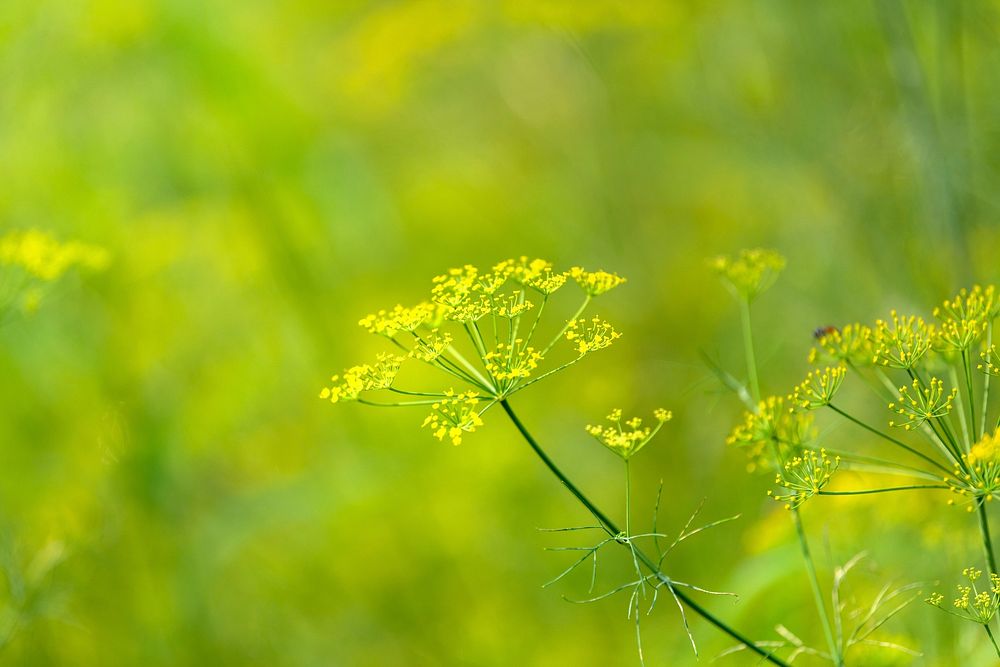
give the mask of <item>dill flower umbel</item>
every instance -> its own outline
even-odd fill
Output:
[[[606,418],[612,426],[598,425],[587,425],[585,431],[610,450],[623,459],[628,460],[652,440],[659,431],[663,424],[672,419],[672,412],[662,409],[654,410],[655,427],[644,426],[641,418],[635,417],[623,422],[622,417],[622,409],[614,409]]]
[[[871,327],[856,323],[852,323],[840,328],[832,327],[822,330],[818,337],[816,346],[811,350],[809,360],[811,364],[824,359],[846,364],[856,367],[864,367],[872,365],[875,355],[873,340],[874,336]]]
[[[734,258],[719,256],[711,260],[711,266],[722,279],[727,288],[736,296],[750,302],[772,285],[785,266],[785,259],[776,251],[764,249],[744,249]]]
[[[442,334],[432,333],[423,338],[418,337],[409,353],[410,357],[426,362],[432,362],[439,358],[451,345],[453,340],[451,334],[447,333]]]
[[[829,405],[833,397],[839,389],[846,373],[846,366],[828,367],[822,371],[814,370],[809,372],[805,380],[793,390],[793,394],[790,398],[795,405],[804,409],[815,409]]]
[[[607,322],[595,316],[589,320],[574,319],[569,322],[565,337],[574,344],[579,355],[581,357],[591,352],[603,349],[611,345],[621,335]]]
[[[387,353],[379,353],[374,364],[365,364],[352,367],[344,371],[342,378],[335,375],[330,379],[334,386],[323,388],[320,394],[320,398],[327,399],[334,403],[344,401],[357,400],[361,392],[368,391],[373,391],[391,388],[397,374],[406,357]]]
[[[775,493],[768,490],[768,495],[785,504],[785,509],[796,509],[807,500],[820,492],[829,482],[840,465],[840,456],[831,459],[823,448],[818,452],[810,450],[804,451],[801,455],[793,457],[784,464],[776,476],[775,483],[785,489],[785,493]]]
[[[914,368],[931,347],[936,335],[935,328],[924,321],[922,317],[912,316],[900,317],[896,311],[891,311],[889,321],[877,319],[875,329],[875,353],[872,361],[878,365],[905,370],[910,370]]]
[[[943,605],[944,595],[937,593],[933,593],[926,599],[927,603],[959,618],[983,625],[989,625],[1000,608],[1000,575],[993,573],[989,574],[988,586],[981,591],[976,583],[982,575],[982,571],[973,567],[963,569],[963,575],[970,583],[957,585],[957,597],[953,599],[952,604],[950,608]]]
[[[574,267],[570,269],[569,274],[580,286],[584,290],[586,294],[593,297],[601,295],[617,287],[626,282],[626,279],[615,274],[600,270],[591,272],[587,271],[580,267]]]
[[[728,445],[746,448],[748,459],[748,468],[751,472],[759,467],[773,469],[780,466],[778,460],[799,454],[812,438],[813,417],[811,413],[796,410],[789,399],[779,396],[772,396],[765,399],[758,404],[756,411],[745,411],[743,422],[735,427],[726,441]]]
[[[991,345],[979,355],[983,363],[977,364],[977,369],[988,375],[1000,376],[1000,353],[997,352],[996,345]]]
[[[463,434],[474,432],[476,428],[483,425],[477,406],[480,400],[476,392],[467,392],[455,394],[452,390],[447,390],[441,400],[432,404],[432,413],[425,418],[422,426],[431,428],[434,436],[440,440],[448,437],[454,445],[461,445]]]
[[[972,446],[967,454],[963,454],[962,459],[964,466],[956,466],[955,476],[958,480],[949,480],[949,486],[954,493],[971,499],[974,503],[966,506],[967,511],[973,511],[975,503],[983,501],[991,501],[996,497],[1000,497],[1000,430],[992,434],[985,434],[982,439]],[[950,500],[948,504],[955,504],[954,500]]]
[[[511,294],[494,299],[491,305],[494,313],[501,317],[512,319],[530,310],[535,305],[530,301],[525,301],[522,293],[515,292]]]
[[[952,299],[944,301],[942,305],[933,311],[934,316],[941,320],[939,339],[942,346],[959,351],[967,350],[980,339],[991,321],[997,316],[997,309],[1000,305],[995,298],[995,288],[991,286],[983,287],[976,285],[970,290],[963,289]]]
[[[945,392],[942,380],[932,377],[928,386],[923,386],[919,380],[914,380],[910,388],[905,385],[898,388],[899,400],[888,405],[889,410],[906,418],[906,422],[890,421],[889,427],[901,427],[907,430],[923,425],[928,420],[943,417],[950,413],[953,407],[953,402],[958,392],[956,387],[949,392]]]
[[[432,318],[435,312],[434,304],[423,302],[409,308],[397,304],[391,311],[381,310],[374,314],[370,314],[359,321],[358,325],[372,333],[390,338],[401,332],[413,332]]]
[[[568,278],[568,274],[564,272],[555,272],[550,262],[539,259],[528,262],[526,257],[522,257],[520,263],[514,270],[514,276],[520,283],[545,296],[551,295],[563,286]]]
[[[512,380],[529,377],[544,357],[532,347],[523,347],[524,340],[516,339],[513,346],[500,342],[495,349],[484,356],[486,363],[485,367],[490,376],[499,381]]]
[[[349,367],[320,392],[321,398],[337,403],[351,401],[382,407],[430,406],[431,413],[424,421],[438,439],[450,438],[456,445],[483,423],[482,416],[491,408],[534,383],[575,364],[586,355],[609,346],[621,335],[605,319],[582,316],[591,299],[624,282],[624,278],[604,271],[591,272],[578,267],[570,271],[557,271],[548,260],[523,258],[502,260],[485,272],[470,264],[451,269],[432,280],[429,300],[408,308],[401,305],[367,315],[358,322],[363,329],[386,339],[397,349],[380,355],[375,363]],[[465,385],[461,390],[413,390],[400,388],[395,381],[408,360],[419,362]],[[555,295],[571,275],[582,288],[583,300],[563,326],[547,331],[541,316],[550,302],[549,312],[558,305]],[[406,399],[388,402],[371,399],[368,393],[390,392]],[[542,364],[550,358],[556,360],[552,368],[542,370]]]

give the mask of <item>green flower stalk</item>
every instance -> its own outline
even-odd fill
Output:
[[[744,426],[729,438],[730,443],[746,442],[751,445],[750,453],[755,458],[752,467],[762,464],[775,470],[779,481],[786,479],[781,472],[792,473],[786,466],[798,468],[804,441],[809,437],[811,420],[798,415],[794,408],[786,412],[782,400],[774,396],[762,402],[752,333],[751,304],[763,292],[772,286],[785,264],[785,259],[773,250],[743,250],[736,258],[718,257],[711,263],[725,286],[736,299],[739,305],[750,393],[757,404],[756,409],[747,413]],[[825,605],[808,543],[798,508],[804,500],[820,490],[829,480],[830,472],[822,479],[822,485],[810,483],[806,492],[793,481],[779,497],[784,497],[791,512],[804,562],[826,641],[835,667],[842,667],[844,663],[840,647],[835,641],[832,624]],[[822,390],[827,393],[838,388],[843,374],[829,374],[825,381],[830,385]]]
[[[649,588],[654,598],[661,588],[670,592],[681,611],[690,610],[771,664],[782,665],[786,663],[725,623],[692,598],[684,589],[712,593],[671,578],[663,570],[665,551],[653,556],[637,544],[638,539],[659,538],[660,533],[632,534],[629,508],[631,491],[628,467],[630,459],[648,443],[671,416],[665,409],[654,412],[656,424],[649,428],[636,418],[622,423],[620,411],[613,412],[612,426],[587,428],[589,433],[626,462],[626,516],[624,532],[565,475],[524,426],[511,405],[511,398],[528,387],[568,368],[615,343],[622,335],[603,318],[583,314],[592,301],[626,282],[614,273],[575,267],[565,272],[556,271],[547,260],[502,260],[486,272],[468,264],[433,278],[430,299],[411,307],[399,305],[364,317],[358,324],[370,332],[386,339],[396,350],[379,355],[374,362],[348,368],[321,390],[320,397],[335,403],[352,402],[384,407],[420,407],[430,410],[421,424],[437,439],[459,445],[485,425],[488,411],[499,405],[537,456],[595,519],[608,538],[600,544],[617,544],[627,548],[638,577],[631,584],[630,614],[635,614],[638,639],[638,598]],[[541,316],[552,312],[555,293],[565,294],[570,278],[580,289],[583,298],[562,325],[546,326]],[[405,377],[412,362],[439,372],[443,383],[432,389],[404,389],[398,379]]]

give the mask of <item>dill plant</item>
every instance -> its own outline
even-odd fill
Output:
[[[827,611],[798,509],[815,496],[917,493],[946,494],[941,503],[961,507],[976,516],[975,528],[990,583],[984,591],[975,587],[981,571],[970,566],[963,573],[970,584],[961,586],[950,610],[942,604],[943,595],[935,593],[926,602],[983,627],[1000,659],[1000,650],[990,626],[1000,603],[1000,583],[987,509],[1000,494],[1000,419],[991,403],[991,377],[1000,375],[1000,358],[993,343],[993,328],[1000,310],[1000,300],[994,286],[964,288],[930,312],[931,318],[893,311],[869,325],[857,323],[818,329],[808,361],[817,366],[787,394],[760,396],[750,322],[750,303],[784,264],[772,251],[755,250],[713,261],[716,269],[740,302],[747,362],[748,388],[741,393],[748,410],[726,441],[747,451],[750,469],[772,470],[775,488],[767,492],[791,513],[828,649],[827,657],[836,665],[844,665],[846,648],[837,620],[836,603]],[[845,450],[819,445],[815,423],[820,416],[853,429],[866,445]],[[869,488],[845,488],[836,482],[841,468],[908,481]],[[860,404],[884,415],[883,425],[846,406]],[[742,390],[738,380],[715,368],[729,387]],[[876,442],[897,456],[876,455],[872,450]],[[851,401],[844,400],[843,392],[855,392]]]
[[[621,409],[612,410],[606,424],[586,426],[586,432],[623,461],[624,497],[624,529],[592,500],[561,470],[523,423],[511,404],[511,398],[537,383],[576,364],[619,340],[621,334],[602,317],[585,314],[592,301],[626,282],[615,273],[574,268],[558,272],[549,261],[523,258],[499,262],[486,272],[468,264],[433,278],[429,300],[410,307],[399,305],[362,317],[359,326],[385,339],[392,349],[379,354],[373,361],[348,368],[320,391],[320,398],[338,403],[351,401],[376,407],[413,407],[427,411],[421,424],[435,439],[459,445],[485,425],[489,413],[498,407],[541,461],[596,521],[595,525],[553,529],[549,532],[599,531],[603,538],[592,546],[551,548],[578,553],[576,561],[546,585],[555,583],[588,561],[592,563],[591,591],[596,581],[598,554],[616,546],[631,562],[635,578],[601,595],[577,602],[594,602],[623,592],[628,594],[628,617],[634,621],[639,657],[643,662],[640,617],[651,613],[662,590],[668,592],[677,605],[693,649],[698,652],[687,622],[687,612],[694,612],[763,660],[778,665],[787,665],[767,647],[755,643],[710,612],[691,596],[691,592],[726,595],[675,579],[664,572],[667,556],[683,541],[734,516],[692,529],[697,510],[669,545],[657,526],[660,492],[656,501],[651,532],[633,532],[630,463],[673,415],[662,408],[654,412],[651,427],[638,418],[623,420]],[[572,314],[551,337],[542,337],[539,324],[551,301],[566,294],[566,284],[576,284],[577,304]],[[444,383],[431,389],[406,389],[396,381],[410,362],[437,370]]]

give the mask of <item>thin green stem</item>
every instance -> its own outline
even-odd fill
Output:
[[[453,345],[449,345],[446,349],[453,357],[467,369],[470,374],[474,377],[491,393],[495,393],[496,389],[492,383],[488,380],[470,363],[455,349]]]
[[[855,364],[848,359],[847,363],[850,368],[857,375],[862,378],[865,383],[879,399],[889,403],[895,400],[894,395],[895,389],[890,382],[889,387],[890,394],[883,393],[883,389],[873,379],[867,375]],[[882,377],[886,379],[883,373]]]
[[[573,315],[549,343],[541,352],[544,357],[548,352],[561,338],[565,333],[569,327],[570,323],[579,318],[580,316],[589,304],[593,297],[589,294],[587,294],[583,302]]]
[[[966,453],[970,450],[972,444],[969,438],[973,436],[972,432],[973,426],[970,426],[969,419],[966,415],[965,410],[965,399],[962,391],[959,391],[955,398],[956,404],[956,411],[959,416],[959,422],[961,427]],[[949,369],[950,380],[953,387],[959,387],[958,376],[953,364]],[[965,362],[965,355],[963,351],[962,355],[963,367]],[[969,394],[971,397],[971,390]]]
[[[991,376],[986,372],[983,383],[983,391],[980,428],[980,434],[986,434],[986,429],[989,399],[990,381]],[[992,344],[992,334],[993,322],[990,321],[987,328],[986,348],[987,354]]]
[[[522,350],[526,349],[529,346],[537,327],[549,297],[549,294],[544,294],[542,300],[536,313],[536,316],[522,346]]]
[[[950,489],[951,487],[944,485],[909,485],[866,490],[842,491],[819,491],[817,495],[861,495],[882,493],[898,491],[921,489]]]
[[[631,488],[630,473],[630,458],[624,458],[625,470],[625,521],[626,525],[625,530],[625,537],[631,537],[630,520],[630,492]]]
[[[565,369],[579,361],[580,357],[564,364],[563,364],[556,368],[548,371],[539,376],[528,381],[523,384],[517,386],[507,393],[508,396],[512,395],[530,386],[535,383],[544,379],[556,373]]]
[[[985,559],[991,573],[998,573],[990,531],[985,503],[981,497],[977,504],[977,512]]]
[[[389,392],[390,391],[404,395],[414,396],[435,397],[443,397],[446,395],[442,393],[426,392],[418,392],[399,389],[395,387],[389,387]]]
[[[744,348],[748,377],[748,382],[750,386],[751,395],[755,403],[760,403],[761,397],[753,342],[749,300],[743,297],[740,301],[740,309]]]
[[[898,446],[929,463],[941,470],[948,476],[952,476],[954,474],[940,463],[932,458],[897,439],[865,423],[842,410],[831,403],[827,406],[850,421],[876,435]]]
[[[989,625],[990,624],[983,624],[984,629],[989,637],[994,648],[999,658],[1000,658],[1000,646],[998,646],[997,642]]]
[[[792,512],[793,519],[811,587],[817,609],[820,614],[824,633],[830,652],[835,667],[843,667],[843,658],[838,645],[834,640],[833,634],[817,575],[803,526],[798,508],[794,508]]]
[[[789,667],[787,663],[760,646],[715,616],[674,585],[673,580],[663,573],[652,559],[632,543],[624,543],[658,580],[670,588],[672,592],[683,604],[727,635],[772,664],[784,667]],[[598,521],[610,536],[618,535],[620,531],[614,523],[572,483],[538,444],[514,412],[506,400],[500,400],[501,404],[508,416],[519,432],[536,454],[563,485]]]
[[[975,411],[973,382],[970,355],[970,351],[967,349],[962,351],[962,358],[966,384],[968,395],[969,427],[971,431],[971,443],[978,442],[980,435],[976,429],[977,421]]]
[[[464,369],[455,362],[443,355],[431,361],[423,361],[429,365],[451,375],[488,393],[493,393],[494,389],[490,383],[476,371],[451,344],[444,349],[462,363],[468,371]],[[426,345],[426,340],[415,332],[411,332],[415,339]],[[408,349],[393,338],[391,340],[404,350]],[[467,371],[475,372],[475,376],[471,374]]]
[[[941,479],[941,475],[921,468],[887,460],[829,447],[824,447],[829,454],[842,457],[842,464],[852,469],[862,466],[871,466],[870,472],[877,472],[881,474],[904,475],[921,478],[931,479],[936,481]]]
[[[481,336],[478,331],[478,326],[474,323],[465,322],[464,327],[476,351],[480,358],[484,358],[487,353],[484,343]]]
[[[509,341],[508,341],[510,352],[513,352],[515,342],[520,325],[521,315],[517,315],[511,318],[511,323],[509,327]],[[522,287],[519,291],[518,296],[517,305],[519,306],[524,303],[526,296],[525,291]]]
[[[432,405],[440,402],[440,399],[432,399],[416,401],[400,402],[376,402],[361,398],[357,398],[357,402],[361,404],[378,407],[398,407],[413,406]]]

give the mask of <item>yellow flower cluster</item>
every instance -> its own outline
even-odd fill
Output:
[[[672,419],[672,412],[661,408],[654,411],[656,425],[652,428],[643,425],[643,420],[637,416],[622,423],[622,409],[614,409],[606,418],[612,426],[598,425],[589,425],[585,427],[586,432],[596,439],[603,445],[626,461],[644,447],[658,432],[664,423]]]
[[[461,323],[467,323],[476,322],[494,311],[490,298],[484,295],[467,299],[448,308],[445,315],[446,319]]]
[[[829,405],[842,383],[846,373],[846,367],[842,366],[828,367],[822,371],[814,370],[808,373],[806,379],[794,389],[790,399],[794,405],[807,410],[820,408]]]
[[[443,398],[432,405],[432,412],[424,420],[422,427],[431,427],[434,436],[442,441],[448,436],[453,445],[461,444],[463,435],[475,431],[483,422],[477,407],[480,400],[476,392],[455,393],[449,389]]]
[[[514,263],[510,260],[504,260],[495,265],[491,272],[478,276],[474,288],[481,292],[487,296],[491,296],[497,293],[506,283],[515,270]]]
[[[983,625],[991,623],[1000,606],[1000,575],[993,573],[989,573],[989,586],[983,590],[979,590],[977,582],[982,575],[982,571],[971,567],[963,569],[963,576],[969,581],[968,585],[960,584],[956,586],[958,594],[952,604],[953,610],[942,606],[944,595],[937,593],[933,593],[926,599],[927,603],[960,618]]]
[[[74,241],[62,243],[49,234],[38,230],[14,230],[0,236],[0,265],[19,267],[31,275],[43,281],[50,282],[58,279],[69,269],[75,266],[95,270],[102,270],[110,260],[106,250],[97,246]]]
[[[581,357],[591,352],[606,348],[621,336],[609,323],[595,316],[589,319],[574,319],[569,322],[565,334],[566,339],[574,345],[579,356]]]
[[[468,300],[479,283],[478,279],[479,273],[477,267],[470,265],[464,265],[463,267],[450,269],[447,273],[434,277],[432,281],[431,300],[435,303],[451,308],[458,307]]]
[[[505,296],[494,298],[492,305],[492,312],[499,316],[509,319],[517,317],[534,307],[533,303],[524,299],[522,293],[515,292]]]
[[[589,272],[577,267],[569,271],[556,271],[550,261],[524,257],[504,260],[485,272],[470,263],[433,277],[429,300],[408,308],[401,305],[367,315],[358,322],[366,331],[389,338],[406,356],[382,355],[375,364],[355,366],[332,378],[332,384],[322,389],[320,396],[333,402],[356,401],[389,407],[435,405],[426,423],[441,440],[447,435],[455,442],[482,423],[479,415],[501,400],[552,374],[566,369],[588,353],[608,346],[621,335],[608,323],[598,318],[580,319],[591,299],[625,282],[622,277],[603,271]],[[406,358],[422,361],[473,391],[463,394],[451,390],[442,398],[440,391],[410,390],[392,386],[401,363]],[[544,303],[572,277],[587,295],[573,316],[559,331],[547,334],[548,340],[538,344],[535,334],[545,330],[539,325]],[[566,338],[577,357],[532,378],[548,350]],[[391,402],[369,401],[362,392],[384,389],[409,397]],[[467,335],[476,356],[470,359],[455,341]],[[522,326],[521,317],[533,309],[537,314],[528,326]],[[479,413],[473,408],[480,399],[490,401]],[[527,299],[532,291],[542,296],[541,302]],[[489,317],[491,321],[484,327],[479,320]]]
[[[386,353],[380,353],[375,363],[358,365],[345,370],[342,376],[335,375],[331,377],[332,386],[323,388],[320,393],[320,399],[328,399],[334,403],[346,401],[357,400],[361,392],[391,388],[400,367],[407,357]]]
[[[735,297],[751,301],[771,286],[785,266],[785,259],[775,251],[764,249],[744,249],[734,258],[719,256],[711,260],[711,265]]]
[[[522,284],[546,296],[551,295],[565,284],[568,275],[564,272],[555,272],[551,263],[541,259],[536,259],[529,262],[526,257],[521,257],[514,270],[515,279]]]
[[[977,367],[977,369],[987,374],[995,376],[1000,376],[1000,356],[995,345],[991,345],[980,354],[982,361]]]
[[[817,494],[829,483],[840,464],[840,456],[830,458],[823,448],[818,452],[810,450],[805,451],[800,455],[794,456],[786,462],[776,476],[775,483],[785,489],[785,493],[776,493],[768,490],[768,495],[785,504],[785,509],[796,509],[807,500]]]
[[[358,324],[371,333],[391,338],[401,332],[413,332],[421,326],[431,321],[435,314],[436,308],[432,303],[423,302],[409,308],[397,304],[391,311],[381,310],[374,314],[370,314],[360,320]]]
[[[993,434],[985,434],[979,442],[972,446],[966,458],[969,464],[976,467],[984,465],[1000,463],[1000,430]]]
[[[855,323],[839,328],[833,327],[821,330],[818,334],[816,347],[812,348],[809,359],[810,363],[815,363],[823,358],[860,367],[870,366],[873,362],[875,355],[872,329],[865,325]]]
[[[486,354],[484,358],[486,371],[495,379],[502,382],[509,380],[527,378],[538,366],[538,362],[542,360],[542,354],[529,347],[522,347],[523,340],[518,338],[513,346],[502,342],[497,345],[496,349]]]
[[[888,422],[890,427],[901,427],[907,430],[918,427],[930,419],[942,418],[951,412],[958,389],[954,388],[949,392],[945,392],[942,380],[932,377],[928,386],[924,386],[919,380],[914,380],[910,388],[905,385],[899,387],[899,401],[888,404],[889,410],[906,418],[904,422],[892,421]]]
[[[1000,302],[996,300],[995,288],[991,286],[983,287],[976,285],[969,290],[963,289],[952,299],[944,301],[942,305],[933,311],[934,316],[942,320],[939,332],[939,343],[942,347],[962,351],[968,349],[979,340],[991,321],[996,318]]]
[[[901,316],[895,311],[891,311],[889,321],[877,320],[875,330],[875,350],[873,361],[876,365],[907,370],[913,369],[930,348],[937,335],[935,327],[926,323],[923,319],[917,316]]]
[[[752,471],[759,467],[768,467],[777,455],[783,457],[789,453],[796,454],[811,440],[813,419],[812,413],[796,411],[790,402],[780,396],[771,396],[761,401],[755,412],[745,411],[743,423],[736,426],[726,441],[727,445],[745,447],[748,455],[748,470]]]
[[[448,332],[441,335],[433,333],[428,336],[418,338],[415,345],[409,353],[411,357],[428,363],[433,362],[441,356],[452,344],[452,337]]]
[[[1000,430],[992,434],[986,434],[962,457],[965,463],[964,469],[956,466],[954,475],[955,479],[946,480],[953,493],[969,499],[965,509],[971,513],[979,503],[984,501],[989,502],[1000,495]],[[949,506],[957,503],[953,499],[948,501]]]
[[[600,270],[591,272],[587,271],[580,267],[574,267],[570,269],[569,274],[589,296],[599,296],[626,282],[626,279],[615,274]]]

